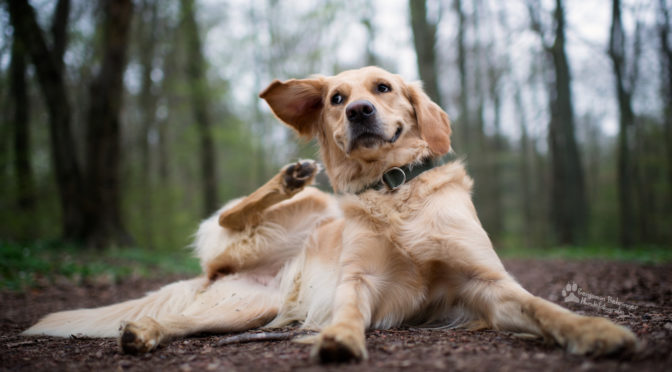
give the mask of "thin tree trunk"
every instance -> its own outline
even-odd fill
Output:
[[[488,80],[487,84],[488,88],[487,94],[492,106],[494,131],[487,149],[483,148],[486,158],[486,170],[489,179],[487,188],[489,203],[488,208],[491,209],[490,216],[490,232],[495,242],[500,241],[504,230],[502,174],[501,170],[504,159],[504,139],[501,133],[501,119],[502,99],[501,86],[503,71],[509,67],[507,58],[498,56],[487,50],[487,43],[485,49],[481,40],[480,21],[474,24],[479,40],[479,53],[486,66]],[[484,20],[489,40],[495,40],[494,29],[495,19],[486,16],[490,14],[487,2],[479,1],[474,4],[479,10],[473,14],[481,19],[480,11],[485,15]]]
[[[470,160],[469,167],[475,181],[474,190],[474,202],[479,213],[480,218],[486,230],[492,234],[492,231],[495,227],[493,223],[493,217],[491,185],[492,181],[489,164],[490,156],[490,150],[485,132],[485,106],[486,94],[482,80],[483,78],[482,54],[480,26],[478,22],[478,15],[474,13],[473,20],[473,28],[475,36],[474,44],[472,47],[474,51],[473,66],[473,94],[476,106],[472,118],[473,120],[470,134],[473,135],[472,151],[468,154]]]
[[[615,77],[615,83],[619,108],[618,164],[619,209],[620,213],[620,242],[622,246],[627,247],[631,246],[635,239],[634,232],[636,228],[634,224],[635,220],[634,216],[633,195],[631,180],[634,175],[631,162],[628,130],[634,125],[634,115],[632,109],[630,87],[626,87],[625,71],[626,67],[625,54],[625,35],[622,25],[620,0],[612,0],[612,22],[610,31],[609,54],[611,59]]]
[[[531,154],[530,145],[530,141],[528,133],[528,127],[521,95],[520,88],[517,86],[514,96],[514,100],[520,128],[520,149],[519,158],[520,180],[520,197],[523,225],[522,233],[524,246],[528,247],[531,245],[532,239],[531,239],[533,231],[532,227],[534,223],[532,208],[532,202],[533,198],[531,181],[532,179],[530,160]]]
[[[503,229],[504,231],[503,198],[501,175],[502,164],[504,157],[504,141],[501,132],[501,99],[499,90],[497,86],[499,83],[492,79],[490,82],[492,88],[490,93],[493,104],[494,116],[494,132],[492,140],[492,151],[489,151],[489,164],[491,181],[489,183],[491,206],[492,211],[491,216],[491,224],[492,228],[491,233],[496,242],[501,240]]]
[[[565,22],[563,4],[562,0],[556,0],[556,8],[554,12],[555,30],[555,41],[548,51],[552,59],[554,71],[553,91],[550,95],[551,118],[549,132],[549,146],[552,166],[551,191],[552,198],[551,215],[558,244],[578,244],[585,235],[588,210],[586,201],[583,169],[575,136],[575,129],[572,96],[570,86],[571,78],[569,65],[565,50]]]
[[[180,28],[175,26],[167,28],[168,35],[161,36],[169,41],[165,56],[161,62],[161,69],[163,72],[163,78],[160,83],[158,90],[164,93],[159,105],[164,107],[167,113],[159,116],[157,111],[157,131],[158,135],[157,152],[157,169],[158,183],[163,185],[171,183],[171,161],[170,154],[172,153],[170,145],[171,132],[170,121],[171,113],[172,108],[178,106],[178,99],[174,93],[180,79],[177,66],[180,47]],[[170,203],[163,201],[161,210],[165,209]]]
[[[462,0],[455,0],[455,8],[458,18],[458,29],[457,40],[458,56],[457,54],[460,86],[459,101],[459,116],[457,122],[459,126],[456,132],[462,133],[461,138],[463,153],[469,153],[471,146],[471,139],[470,135],[471,125],[469,99],[468,79],[466,66],[467,60],[467,56],[465,44],[466,18],[462,5]]]
[[[31,211],[35,203],[33,172],[30,160],[30,124],[29,120],[30,104],[27,92],[27,81],[26,74],[27,66],[24,48],[20,40],[14,38],[12,46],[12,51],[10,67],[10,77],[11,97],[13,101],[13,108],[14,166],[17,181],[18,195],[18,208],[25,212]]]
[[[120,167],[121,158],[120,147],[120,112],[122,107],[123,87],[123,76],[125,69],[129,30],[133,6],[131,0],[103,0],[104,17],[102,46],[103,50],[101,67],[97,75],[93,80],[90,87],[91,97],[88,119],[87,142],[87,190],[89,194],[87,240],[89,245],[101,247],[111,244],[129,245],[133,242],[122,223],[121,210]]]
[[[631,149],[628,155],[630,159],[631,193],[630,199],[633,201],[632,219],[633,225],[627,225],[621,226],[621,229],[628,228],[633,231],[629,233],[633,239],[632,243],[656,244],[657,231],[656,227],[657,207],[653,197],[656,193],[651,185],[655,183],[655,178],[650,175],[646,160],[650,155],[650,149],[656,146],[647,147],[646,138],[647,137],[646,128],[633,121],[630,125],[634,134],[629,142]]]
[[[181,77],[177,68],[181,44],[179,36],[180,29],[177,24],[164,26],[163,33],[157,34],[167,41],[166,49],[160,68],[163,72],[163,78],[156,89],[162,93],[156,107],[162,107],[161,111],[157,111],[155,122],[158,139],[154,156],[156,164],[155,174],[157,188],[155,188],[155,198],[157,202],[154,206],[154,214],[158,219],[153,226],[161,226],[160,233],[154,235],[153,242],[159,246],[181,244],[183,237],[178,234],[176,212],[179,199],[175,198],[173,187],[166,187],[174,184],[174,176],[171,156],[174,152],[171,147],[174,126],[173,125],[174,108],[178,107],[180,98],[175,93],[181,83]]]
[[[540,152],[536,143],[542,139],[536,136],[529,126],[527,126],[528,130],[529,146],[528,148],[530,176],[530,213],[532,219],[531,232],[535,246],[549,246],[555,243],[551,236],[553,227],[550,221],[551,214],[549,209],[551,205],[550,199],[551,195],[548,191],[550,188],[549,160],[547,155]],[[543,63],[534,60],[530,65],[531,74],[529,78],[529,83],[533,91],[544,89],[548,89],[548,83],[544,75],[546,71]],[[544,103],[539,95],[534,93],[529,96],[530,102],[525,106],[538,107],[542,107]],[[522,116],[524,113],[524,107],[520,106]]]
[[[417,59],[417,63],[421,79],[424,84],[424,88],[429,97],[440,106],[442,103],[439,87],[437,65],[435,53],[436,35],[436,25],[431,23],[427,19],[426,0],[409,0],[409,5],[411,17],[411,23]]]
[[[26,0],[13,0],[8,2],[11,22],[17,35],[27,50],[36,71],[37,78],[42,90],[48,110],[50,139],[52,160],[57,182],[62,213],[63,237],[67,240],[81,240],[84,236],[85,216],[83,194],[84,189],[81,174],[76,155],[76,148],[71,129],[71,113],[68,101],[64,78],[62,72],[62,64],[57,53],[52,52],[47,45],[43,32],[37,22],[35,12]],[[68,15],[63,9],[68,0],[59,0],[56,13],[58,21],[53,23],[61,25],[57,29],[66,28]],[[65,38],[61,39],[65,43]]]
[[[190,87],[190,94],[194,116],[199,133],[200,147],[200,158],[203,187],[203,211],[206,216],[212,213],[218,206],[216,164],[216,156],[212,132],[212,122],[210,114],[209,91],[206,75],[207,65],[203,56],[201,40],[195,17],[194,0],[181,0],[183,23],[187,38],[187,71]]]
[[[665,142],[667,154],[667,173],[668,208],[672,209],[672,43],[669,39],[671,23],[670,18],[670,7],[665,0],[659,0],[659,4],[660,10],[659,15],[660,19],[658,27],[660,36],[660,58],[662,75],[661,78],[661,87],[663,99],[663,115],[665,135]]]
[[[156,33],[157,21],[157,1],[144,0],[139,15],[143,15],[138,23],[140,41],[137,45],[141,70],[141,88],[139,98],[139,104],[141,109],[140,154],[140,186],[144,196],[141,201],[142,209],[142,221],[146,245],[150,248],[154,247],[153,237],[154,225],[153,210],[152,153],[150,146],[150,137],[155,129],[157,98],[153,91],[152,72],[154,68],[155,48],[157,41]],[[146,22],[145,14],[149,16],[149,22]]]

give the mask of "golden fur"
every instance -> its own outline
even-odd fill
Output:
[[[358,193],[392,167],[419,163],[428,157],[437,158],[450,151],[450,125],[447,115],[425,95],[419,84],[407,84],[399,77],[373,66],[332,76],[273,83],[261,94],[277,117],[305,137],[317,136],[327,174],[339,198],[309,187],[319,167],[311,160],[285,166],[273,179],[247,197],[233,201],[201,224],[194,245],[205,275],[167,286],[143,298],[97,309],[76,310],[50,314],[24,333],[63,336],[79,333],[99,337],[119,336],[122,349],[127,352],[147,352],[171,338],[202,332],[242,331],[260,326],[277,327],[298,321],[305,327],[320,330],[315,340],[312,355],[324,362],[366,358],[365,330],[413,324],[438,324],[476,328],[490,328],[540,335],[578,354],[604,354],[636,347],[636,338],[630,331],[603,318],[580,316],[527,292],[505,270],[480,223],[470,197],[472,181],[459,161],[429,170],[395,190],[368,190]],[[366,123],[350,117],[357,102],[366,106]]]

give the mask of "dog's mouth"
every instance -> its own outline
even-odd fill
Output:
[[[353,131],[350,143],[348,147],[348,153],[355,149],[360,147],[367,148],[372,148],[387,143],[395,143],[400,137],[403,131],[402,125],[399,125],[393,135],[389,138],[385,136],[385,134],[377,131],[365,130]]]

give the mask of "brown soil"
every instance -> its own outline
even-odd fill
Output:
[[[21,293],[0,292],[0,370],[182,370],[282,371],[295,370],[403,370],[426,371],[434,370],[501,371],[635,370],[639,372],[672,369],[672,264],[656,266],[613,262],[539,261],[511,260],[504,263],[514,275],[532,293],[564,305],[580,313],[605,316],[632,329],[643,342],[642,350],[635,354],[596,359],[568,354],[558,347],[500,332],[439,329],[400,329],[367,332],[369,360],[356,364],[320,366],[309,359],[310,346],[286,341],[272,341],[216,346],[226,335],[206,336],[176,340],[150,354],[135,356],[121,354],[114,339],[22,337],[17,334],[46,313],[58,310],[103,305],[135,297],[178,278],[166,278],[162,280],[130,279],[118,284],[94,283],[79,286],[66,282]],[[621,307],[622,314],[616,313],[617,305],[607,304],[607,310],[576,303],[565,303],[562,290],[571,280],[584,290],[598,296],[610,296],[627,305],[635,305],[636,309]]]

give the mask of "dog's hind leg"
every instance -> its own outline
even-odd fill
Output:
[[[119,333],[120,324],[124,321],[137,320],[147,316],[158,318],[170,314],[178,314],[182,312],[192,304],[198,292],[208,282],[205,278],[199,277],[189,280],[181,281],[170,284],[141,298],[92,309],[79,309],[52,313],[43,318],[39,322],[22,333],[26,335],[47,335],[61,337],[68,337],[72,335],[81,335],[91,337],[116,337]]]
[[[265,325],[277,315],[280,299],[277,288],[258,283],[249,277],[232,276],[218,280],[195,299],[192,305],[180,314],[168,314],[155,318],[147,316],[136,321],[125,323],[118,342],[123,352],[135,354],[147,352],[156,348],[161,344],[176,338],[204,332],[215,333],[240,332]]]
[[[285,167],[265,185],[246,198],[233,202],[218,213],[202,222],[196,235],[195,248],[204,271],[210,280],[214,280],[221,276],[265,266],[269,271],[278,270],[286,261],[299,253],[304,241],[317,226],[340,215],[340,210],[334,197],[311,187],[304,188],[305,184],[311,182],[319,167],[312,161],[303,161]],[[244,226],[243,230],[236,230]]]
[[[623,350],[634,350],[637,343],[636,337],[631,331],[604,318],[578,315],[547,300],[532,295],[508,276],[499,280],[487,281],[475,279],[465,286],[463,297],[473,310],[480,313],[481,317],[495,329],[536,334],[551,340],[566,348],[570,353],[579,354],[603,355]]]

